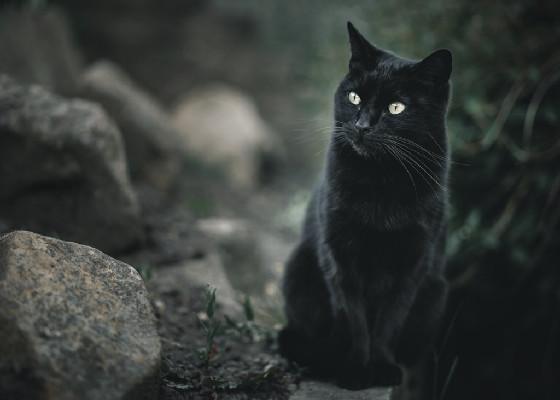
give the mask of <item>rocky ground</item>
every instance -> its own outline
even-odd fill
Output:
[[[199,287],[185,295],[183,287],[172,288],[168,285],[158,285],[160,281],[166,282],[164,278],[157,278],[150,286],[154,294],[159,321],[159,331],[162,342],[162,383],[160,391],[160,399],[287,399],[297,380],[296,370],[291,371],[287,363],[274,354],[274,333],[259,326],[245,316],[224,318],[226,314],[218,310],[210,317],[207,313],[209,304],[208,294],[205,288]],[[216,336],[212,337],[214,329],[218,329]],[[163,275],[175,272],[161,271]]]
[[[186,92],[179,96],[175,107],[165,107],[113,61],[85,61],[73,42],[68,22],[57,8],[35,10],[0,7],[0,236],[0,290],[0,399],[335,399],[388,398],[389,391],[346,392],[322,383],[301,383],[301,372],[275,353],[275,334],[282,321],[279,281],[283,263],[294,241],[293,232],[283,225],[291,206],[285,193],[266,186],[285,162],[286,151],[249,96],[229,85],[213,84],[198,92]]]

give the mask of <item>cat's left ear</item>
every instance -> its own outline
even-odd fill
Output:
[[[452,53],[447,49],[441,49],[435,51],[414,66],[415,73],[419,73],[424,77],[433,82],[441,84],[445,83],[449,80],[452,70]]]
[[[350,70],[359,69],[367,69],[374,67],[382,53],[382,51],[378,49],[368,41],[363,36],[354,26],[351,22],[347,21],[347,26],[351,51],[351,57],[349,65]]]

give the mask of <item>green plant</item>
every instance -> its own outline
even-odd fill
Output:
[[[245,320],[241,321],[237,321],[228,316],[224,316],[227,328],[226,331],[229,335],[237,337],[250,342],[260,342],[272,339],[275,334],[273,329],[259,324],[255,319],[255,311],[250,296],[245,296],[242,303],[242,306],[244,313]]]
[[[206,337],[205,347],[198,350],[199,357],[206,368],[209,366],[211,360],[218,352],[215,343],[215,339],[221,332],[222,326],[221,322],[216,317],[215,311],[216,307],[216,289],[208,284],[205,292],[206,300],[206,309],[204,314],[198,318],[201,325],[205,333]]]
[[[250,296],[246,295],[244,298],[243,304],[243,308],[244,312],[247,322],[253,322],[255,317],[254,309],[251,300]]]
[[[201,326],[205,333],[205,347],[198,349],[198,356],[206,368],[208,367],[213,358],[219,354],[219,350],[215,339],[225,334],[251,343],[259,342],[272,339],[274,335],[273,330],[265,327],[259,324],[255,321],[255,313],[251,298],[247,295],[243,298],[242,305],[245,319],[242,321],[238,321],[227,315],[223,316],[225,324],[219,319],[216,313],[217,298],[216,294],[217,288],[207,285],[205,292],[205,312],[199,314],[198,319]]]

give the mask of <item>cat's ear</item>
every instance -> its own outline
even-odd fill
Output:
[[[415,73],[421,74],[424,78],[436,83],[445,83],[449,80],[452,70],[452,55],[450,51],[446,49],[441,49],[435,51],[414,66]]]
[[[347,25],[351,50],[351,56],[349,64],[350,70],[359,69],[368,69],[374,66],[382,52],[364,38],[358,30],[354,27],[352,23],[348,21]]]

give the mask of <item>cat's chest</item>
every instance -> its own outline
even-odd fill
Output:
[[[403,231],[409,232],[425,223],[425,218],[422,208],[413,202],[404,202],[396,200],[386,201],[378,201],[374,195],[369,196],[359,196],[332,198],[327,203],[323,215],[323,220],[330,230],[344,231],[346,236],[356,236],[373,238],[379,241],[390,241],[395,237],[399,237]]]
[[[412,269],[422,258],[428,244],[426,232],[420,225],[411,225],[404,228],[392,230],[379,230],[365,224],[352,223],[348,220],[337,220],[337,224],[328,225],[326,241],[335,255],[336,260],[342,268],[374,272],[386,270],[395,272]]]

